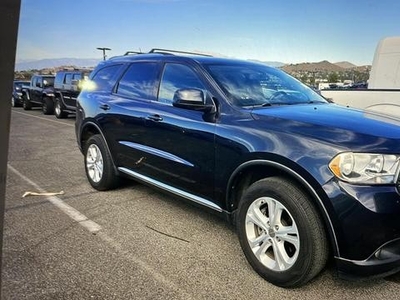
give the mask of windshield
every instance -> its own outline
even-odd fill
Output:
[[[54,77],[44,77],[43,80],[44,86],[54,86]]]
[[[280,70],[271,67],[248,63],[250,64],[232,65],[211,65],[205,66],[224,92],[229,100],[234,104],[242,107],[249,106],[289,105],[305,103],[317,103],[315,102],[327,103],[327,101],[317,93],[310,88],[299,81]]]

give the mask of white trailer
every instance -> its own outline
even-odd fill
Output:
[[[400,116],[400,37],[390,37],[382,40],[378,43],[375,53],[368,83],[368,89],[362,90],[343,89],[321,90],[321,94],[326,98],[330,99],[335,103],[347,106],[377,111],[397,116]]]

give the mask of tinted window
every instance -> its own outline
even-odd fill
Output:
[[[54,86],[54,77],[43,77],[43,85],[47,87],[50,86]]]
[[[81,74],[73,74],[73,78],[71,79],[76,80],[77,80],[81,79]]]
[[[158,99],[160,102],[167,103],[172,103],[173,101],[174,94],[178,89],[187,88],[195,88],[203,90],[205,89],[203,84],[195,72],[189,67],[184,65],[178,64],[166,64],[165,67],[160,87]]]
[[[115,81],[115,75],[116,73],[119,69],[121,65],[111,65],[113,66],[108,66],[101,69],[97,71],[97,73],[93,76],[92,81],[94,81],[98,87],[103,88],[111,87],[114,85]]]
[[[55,85],[59,86],[59,85],[63,84],[65,75],[64,73],[57,73],[55,80]]]
[[[121,79],[118,85],[117,93],[121,95],[136,98],[148,99],[155,100],[154,89],[155,81],[157,74],[157,63],[133,63],[127,70]]]
[[[71,84],[72,76],[72,75],[73,74],[70,73],[66,74],[64,82],[64,84]]]

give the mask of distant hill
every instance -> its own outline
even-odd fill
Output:
[[[68,66],[83,67],[95,67],[102,59],[91,59],[69,58],[59,58],[57,59],[52,59],[32,60],[28,60],[16,62],[15,67],[15,71],[33,70],[36,69],[38,70],[51,68],[55,68],[68,65]]]
[[[341,61],[343,62],[339,62],[333,63],[336,65],[344,69],[349,69],[356,68],[357,66],[347,61]]]
[[[281,69],[288,73],[304,71],[307,72],[317,72],[321,71],[334,72],[339,72],[345,70],[341,67],[334,64],[333,64],[328,61],[324,60],[324,61],[312,63],[308,63],[292,64],[284,65]]]

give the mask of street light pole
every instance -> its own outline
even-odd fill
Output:
[[[106,60],[106,51],[112,50],[110,48],[104,47],[98,47],[97,49],[102,51],[103,53],[103,60]]]

